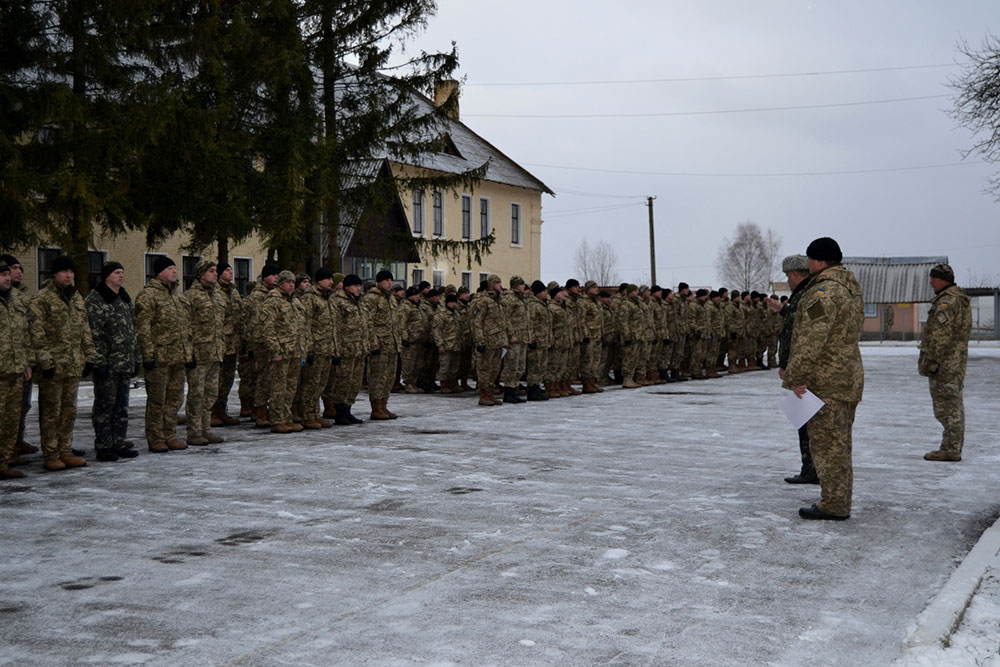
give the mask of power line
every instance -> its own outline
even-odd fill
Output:
[[[645,199],[645,195],[629,195],[613,194],[595,193],[575,190],[567,188],[563,188],[556,186],[552,188],[560,194],[566,194],[587,197],[610,199]]]
[[[817,109],[884,104],[946,98],[953,97],[949,94],[934,95],[849,102],[807,105],[780,106],[752,108],[675,112],[641,113],[587,114],[464,114],[465,117],[492,118],[558,119],[601,118],[627,118],[689,116],[746,113]]]
[[[607,212],[621,209],[634,207],[640,205],[645,205],[641,202],[633,202],[635,203],[608,205],[604,206],[576,209],[562,210],[557,210],[550,214],[545,214],[544,218],[549,219],[587,213],[594,213]]]
[[[465,83],[464,86],[558,86],[635,84],[689,82],[754,79],[804,77],[911,70],[956,67],[955,63],[916,65],[891,67],[833,70],[805,72],[738,75],[728,75],[693,77],[682,77],[647,79],[572,81],[524,82],[497,82]]]
[[[896,167],[853,170],[817,171],[809,172],[669,172],[607,169],[522,162],[523,166],[538,167],[604,173],[638,175],[680,177],[784,177],[807,176],[855,175],[912,171],[986,164],[981,161],[967,161],[962,162]]]

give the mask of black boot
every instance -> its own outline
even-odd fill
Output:
[[[535,384],[528,387],[527,394],[527,401],[544,401],[549,399],[548,395],[543,392],[539,385]]]
[[[681,382],[688,381],[690,378],[682,375],[679,369],[674,369],[673,374],[676,382]]]
[[[522,403],[525,401],[519,397],[515,388],[504,387],[503,392],[503,403]]]
[[[812,459],[809,444],[807,425],[800,428],[798,433],[799,437],[800,454],[802,463],[800,473],[794,476],[785,478],[786,482],[792,484],[819,484],[818,476],[815,469]]]
[[[613,372],[613,384],[618,385],[623,384],[623,375],[621,369],[614,369]]]
[[[112,448],[101,448],[96,450],[95,448],[96,460],[110,462],[117,461],[119,457],[118,453]]]
[[[128,449],[119,447],[113,450],[117,455],[119,459],[123,459],[134,458],[138,456],[139,452],[135,449]]]
[[[345,404],[342,406],[345,413],[346,417],[351,424],[360,424],[364,423],[364,420],[357,417],[352,414],[351,410],[351,406]]]
[[[352,423],[347,417],[347,406],[343,404],[335,404],[335,412],[334,423],[337,425],[349,425]]]

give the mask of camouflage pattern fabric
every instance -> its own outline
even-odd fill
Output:
[[[37,337],[33,342],[38,368],[43,370],[55,368],[56,376],[69,376],[79,379],[86,362],[96,362],[96,354],[84,301],[74,285],[63,288],[50,279],[45,282],[31,306],[33,316],[38,322]]]
[[[337,290],[331,299],[331,304],[334,311],[341,364],[333,369],[324,396],[331,398],[334,402],[352,406],[362,385],[369,338],[367,318],[361,304],[361,299],[350,294],[343,290]]]
[[[499,293],[492,292],[478,296],[470,314],[471,318],[472,343],[474,347],[482,346],[489,348],[499,349],[507,346],[509,342],[507,332],[507,327],[504,314],[499,301]]]
[[[809,447],[821,487],[821,498],[817,506],[820,511],[837,516],[847,516],[851,513],[853,481],[852,448],[852,431],[857,403],[828,400],[825,404],[809,422],[807,427],[810,436]]]
[[[226,351],[225,330],[225,321],[227,305],[226,297],[212,284],[196,281],[186,294],[190,310],[192,344],[197,365],[187,373],[188,389],[186,409],[188,438],[204,436],[209,433],[212,409],[218,396],[220,365]]]
[[[961,456],[964,445],[965,421],[964,399],[963,397],[964,383],[935,376],[930,376],[929,385],[933,406],[934,415],[943,428],[942,440],[939,449],[949,454]]]
[[[277,286],[269,292],[260,312],[259,320],[263,328],[263,336],[270,368],[269,399],[271,424],[292,424],[291,409],[299,383],[301,368],[310,348],[310,336],[304,307],[296,297],[284,293]]]
[[[135,366],[141,362],[141,357],[134,310],[132,301],[126,290],[122,287],[117,294],[103,283],[88,295],[85,302],[89,325],[96,353],[94,364],[95,368],[105,368],[108,372],[130,374],[135,370]]]
[[[800,301],[808,284],[808,280],[803,280],[792,293],[780,312],[782,319],[782,327],[779,336],[779,350],[778,355],[779,367],[783,369],[787,368],[790,352],[791,341],[796,312]]]
[[[42,455],[46,461],[72,456],[72,444],[73,428],[77,411],[77,396],[79,381],[79,376],[62,375],[57,372],[53,379],[39,378],[39,413]]]
[[[350,406],[354,404],[357,396],[362,387],[365,367],[365,356],[342,356],[340,364],[334,368],[331,374],[333,386],[329,386],[324,394],[334,403]]]
[[[475,351],[475,361],[477,369],[477,386],[483,388],[493,387],[500,373],[502,348],[487,347],[485,352]]]
[[[7,472],[10,463],[15,457],[18,429],[20,418],[20,410],[10,408],[20,404],[23,392],[23,373],[0,373],[0,400],[7,408],[0,411],[0,473]]]
[[[168,285],[157,278],[152,278],[135,299],[137,330],[143,362],[155,361],[158,365],[183,364],[189,362],[194,354],[190,336],[189,309],[186,301],[177,289],[177,285]]]
[[[964,445],[965,417],[963,394],[968,354],[968,343],[971,331],[971,309],[970,300],[963,290],[956,285],[950,284],[938,292],[933,300],[921,338],[918,370],[920,374],[928,377],[935,418],[942,424],[943,432],[940,450],[960,457]]]
[[[512,289],[501,297],[500,303],[504,318],[508,342],[507,347],[507,353],[503,359],[502,381],[505,387],[516,388],[525,372],[527,355],[527,342],[532,339],[531,318],[528,308],[525,293]]]
[[[131,373],[113,373],[103,379],[94,379],[94,400],[91,417],[95,435],[95,449],[113,449],[120,448],[126,439],[129,419],[128,406],[131,382]]]
[[[145,371],[145,386],[147,397],[145,413],[145,434],[149,444],[166,443],[176,439],[177,416],[183,397],[185,370],[183,363],[158,365],[153,370]]]

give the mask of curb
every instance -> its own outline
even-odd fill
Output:
[[[953,574],[916,620],[916,626],[903,642],[896,664],[901,664],[918,649],[930,647],[947,648],[951,637],[961,624],[965,613],[977,592],[986,573],[991,570],[1000,570],[1000,518],[986,530]]]

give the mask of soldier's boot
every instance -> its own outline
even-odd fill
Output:
[[[248,397],[240,397],[240,408],[239,417],[252,417],[254,410],[253,399]]]
[[[601,387],[611,386],[613,383],[610,377],[605,376],[601,378],[597,381],[597,385]]]
[[[254,407],[254,415],[256,426],[261,428],[271,427],[268,408],[265,406]]]
[[[293,422],[292,425],[292,431],[295,432],[300,432],[304,430],[304,428],[301,424],[297,424]]]
[[[318,430],[324,427],[317,421],[312,419],[306,419],[300,424],[304,429],[311,430]]]
[[[467,378],[463,378],[458,386],[463,393],[473,391],[473,389],[469,386]]]
[[[155,442],[148,445],[148,451],[155,453],[165,453],[169,451],[169,449],[164,442]]]
[[[572,381],[567,381],[564,385],[568,393],[566,394],[569,396],[574,396],[581,395],[582,391],[575,389],[572,385]]]
[[[186,443],[175,439],[166,442],[166,447],[170,450],[185,450],[188,446]]]
[[[487,389],[479,389],[479,398],[478,405],[483,406],[493,406],[497,405],[492,396],[491,392]]]
[[[210,444],[218,444],[224,442],[224,438],[215,434],[210,431],[206,431],[204,437],[208,442]]]
[[[527,392],[527,401],[544,401],[549,399],[546,393],[542,391],[541,387],[537,384],[529,385]]]
[[[210,418],[210,427],[219,427],[223,426],[222,420],[219,414],[220,405],[217,403],[212,406]]]
[[[647,374],[647,383],[651,385],[658,385],[663,383],[659,376],[658,370],[650,370]]]
[[[759,357],[756,360],[757,369],[760,370],[769,370],[769,368],[764,362],[763,358]]]
[[[293,431],[294,424],[290,423],[284,424],[276,424],[270,427],[270,431],[273,433],[283,434],[292,433]]]
[[[515,404],[525,402],[517,394],[517,389],[510,387],[505,387],[503,395],[503,403]]]
[[[205,436],[198,434],[194,434],[188,436],[186,440],[187,444],[193,446],[204,446],[209,444],[209,440]]]
[[[451,381],[447,380],[440,380],[440,394],[448,394],[455,393],[451,385]]]
[[[327,419],[335,419],[338,413],[336,405],[331,397],[326,396],[322,396],[323,410],[321,416]]]
[[[21,454],[31,454],[39,451],[37,446],[35,446],[23,441],[19,441],[16,446],[16,453]]]
[[[370,420],[374,421],[391,419],[391,417],[386,413],[382,407],[382,403],[380,399],[370,399],[371,409]]]
[[[736,362],[730,361],[728,368],[728,374],[737,374],[741,372],[738,361]]]
[[[387,404],[388,398],[382,398],[381,401],[382,410],[388,415],[390,419],[397,419],[398,415],[388,409]]]
[[[293,401],[291,408],[292,416],[292,420],[294,424],[300,424],[303,420],[303,416],[302,418],[303,411],[301,402],[297,401]]]
[[[634,388],[640,388],[642,385],[634,381],[633,376],[628,376],[624,378],[623,384],[623,388],[627,389]]]
[[[744,370],[749,371],[753,371],[760,370],[759,366],[755,363],[757,362],[753,359],[744,359]]]
[[[50,472],[59,471],[63,470],[67,467],[63,461],[58,458],[53,458],[49,459],[45,459],[43,462],[43,470]]]
[[[598,393],[601,391],[593,382],[592,378],[584,377],[582,384],[582,394],[589,394]]]
[[[314,419],[313,421],[318,424],[322,428],[330,428],[334,425],[334,421],[327,420],[320,416]]]
[[[527,393],[527,387],[519,384],[516,389],[517,391],[517,395],[520,396],[526,397]]]
[[[14,479],[21,478],[25,476],[23,472],[9,468],[0,471],[0,479]]]
[[[961,455],[953,452],[949,452],[938,449],[927,453],[922,457],[926,460],[931,461],[954,462],[961,461]]]
[[[344,409],[346,412],[346,416],[348,420],[351,424],[361,424],[365,421],[357,417],[352,414],[350,405],[344,404]]]
[[[685,377],[680,370],[676,369],[675,370],[675,376],[677,381],[680,382],[687,381],[691,378]]]
[[[431,393],[438,392],[441,388],[432,380],[425,383],[421,386],[426,393]]]
[[[347,406],[342,404],[336,404],[335,407],[336,412],[333,423],[337,425],[351,425],[352,423],[347,416]]]
[[[717,378],[723,377],[717,371],[716,367],[713,366],[708,369],[706,373],[706,378],[712,379]]]
[[[623,374],[621,369],[614,369],[612,373],[613,375],[613,384],[623,384],[624,380]]]
[[[633,377],[633,382],[641,387],[647,385],[646,378],[646,374],[641,372],[636,372]]]
[[[408,394],[420,394],[425,393],[424,390],[412,383],[407,383],[405,386],[405,392]]]
[[[239,419],[229,416],[226,412],[226,406],[218,400],[213,407],[211,425],[212,427],[223,426],[231,426],[240,424]]]

